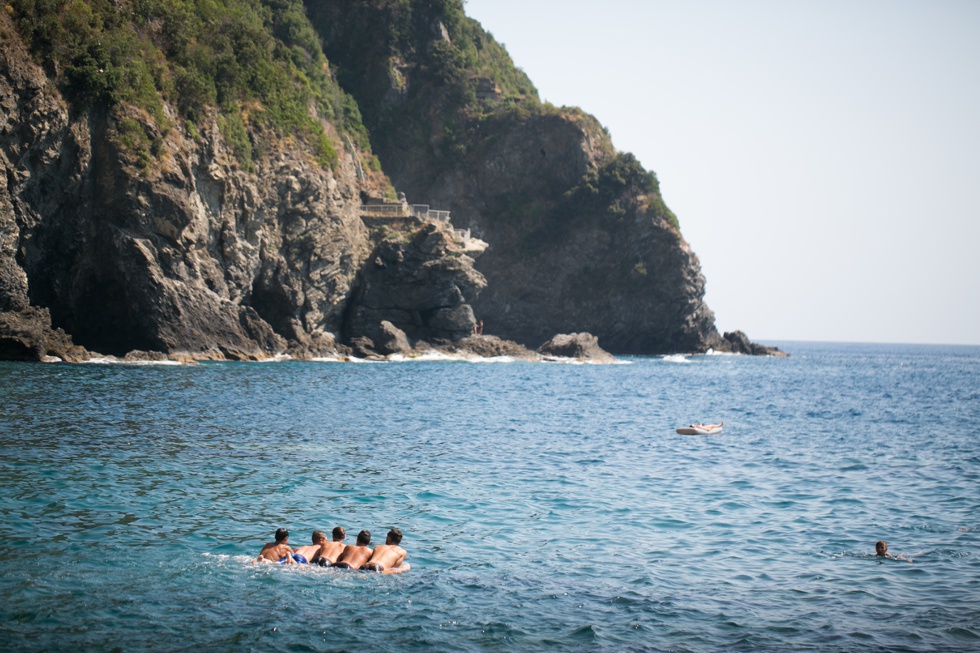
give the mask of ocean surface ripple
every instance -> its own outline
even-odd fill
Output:
[[[371,365],[288,361],[269,364],[224,363],[180,366],[0,364],[0,646],[3,650],[294,651],[975,651],[980,641],[980,347],[775,343],[794,354],[787,359],[726,356],[630,358],[625,365],[421,361]],[[309,543],[311,531],[340,524],[353,536],[366,527],[380,544],[388,527],[402,528],[412,571],[395,576],[249,563],[278,526],[288,527],[292,546]],[[698,420],[726,422],[721,436],[682,436],[673,429]],[[874,542],[880,538],[913,562],[874,558]]]

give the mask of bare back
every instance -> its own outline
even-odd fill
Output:
[[[345,563],[353,569],[360,569],[363,564],[372,556],[372,549],[366,546],[347,545],[336,561],[336,564]]]
[[[316,555],[325,558],[330,561],[331,564],[338,561],[339,557],[345,548],[343,542],[338,541],[324,542]]]
[[[378,545],[374,550],[373,554],[366,562],[375,567],[379,567],[383,570],[387,570],[401,565],[408,553],[398,545]]]
[[[311,544],[309,545],[301,546],[294,549],[294,553],[301,555],[308,561],[313,559],[321,548],[321,544]]]
[[[264,561],[277,562],[282,558],[292,551],[286,542],[271,542],[264,545],[255,562]]]

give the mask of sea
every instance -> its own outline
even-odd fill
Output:
[[[180,365],[0,363],[0,648],[4,651],[705,651],[980,651],[980,346],[769,342],[792,354],[785,358],[709,354],[622,358],[615,364],[456,359],[435,355],[389,362],[295,361]],[[411,571],[397,575],[251,562],[279,527],[287,528],[294,547],[341,524],[351,540],[364,528],[380,544],[391,527],[402,529]],[[678,435],[675,429],[700,421],[725,422],[719,435]],[[874,557],[878,539],[896,559]]]

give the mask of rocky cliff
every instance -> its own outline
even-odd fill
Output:
[[[204,45],[176,29],[174,3],[93,4],[81,35],[77,52],[65,54],[25,0],[17,0],[0,17],[0,358],[80,360],[93,351],[117,355],[141,349],[197,358],[257,359],[283,353],[311,357],[353,349],[362,353],[396,351],[421,341],[446,346],[466,341],[478,319],[494,334],[535,348],[557,332],[592,332],[613,353],[657,353],[733,346],[719,337],[703,299],[704,281],[698,262],[662,199],[655,178],[629,155],[616,152],[600,123],[579,111],[541,105],[531,84],[480,26],[463,15],[460,0],[320,2],[303,5],[297,0],[247,5],[254,13],[223,22],[208,12],[197,17],[239,45],[201,60]],[[390,228],[367,228],[361,205],[394,192],[452,211],[453,220],[392,221]],[[457,227],[465,227],[490,245],[475,262]],[[251,74],[242,61],[248,43],[265,43]],[[336,81],[329,71],[313,29],[326,49]],[[126,27],[111,53],[103,44]]]
[[[366,290],[356,286],[367,261],[382,257],[394,244],[371,236],[360,218],[361,197],[371,186],[359,173],[354,151],[343,153],[333,169],[323,169],[303,145],[280,138],[279,147],[252,158],[253,171],[243,170],[221,132],[213,110],[197,123],[195,135],[174,126],[162,134],[150,116],[124,103],[76,113],[25,48],[5,16],[0,16],[4,47],[0,53],[0,337],[0,357],[36,359],[49,354],[73,361],[86,355],[79,346],[116,356],[135,350],[183,352],[194,358],[258,359],[287,351],[297,355],[322,355],[336,351],[341,331],[348,340],[376,327],[368,317],[403,323],[421,337],[468,336],[473,326],[464,319],[440,322],[431,330],[389,314],[393,307],[372,305],[374,275],[365,274]],[[463,257],[450,258],[447,246],[416,253],[404,267],[419,266],[434,287],[455,287],[455,276],[467,290],[482,281]],[[448,297],[425,297],[418,308],[406,297],[396,306],[400,310],[467,312],[463,293]],[[149,164],[141,163],[119,131],[137,126],[159,150]],[[453,233],[451,227],[427,226],[426,236]]]
[[[338,0],[310,4],[311,17],[323,36],[326,54],[339,66],[339,80],[357,100],[385,169],[399,189],[453,210],[458,222],[491,244],[476,266],[488,279],[488,288],[473,304],[488,331],[536,347],[557,332],[586,331],[596,334],[604,347],[616,353],[657,353],[725,347],[714,327],[714,316],[703,301],[705,281],[698,260],[682,236],[676,219],[663,202],[655,176],[642,168],[631,155],[617,152],[598,120],[575,109],[560,109],[541,104],[531,83],[513,66],[506,54],[478,24],[462,15],[455,2],[396,3],[381,1],[351,4]]]

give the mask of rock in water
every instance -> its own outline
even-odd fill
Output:
[[[593,361],[614,361],[614,357],[599,346],[597,337],[588,333],[574,333],[570,334],[557,334],[537,349],[540,353],[546,355],[581,359]]]
[[[374,342],[376,351],[381,354],[387,355],[404,353],[409,351],[412,347],[405,333],[390,322],[386,320],[381,322],[377,337]]]

